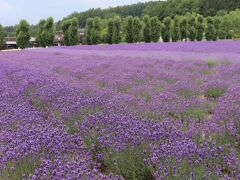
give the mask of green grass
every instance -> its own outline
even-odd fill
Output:
[[[2,171],[2,172],[0,170],[0,174],[2,173],[3,175],[3,180],[18,180],[22,179],[22,176],[25,175],[27,179],[29,175],[33,173],[34,173],[35,169],[39,167],[41,163],[40,158],[40,153],[34,156],[30,156],[23,159],[17,162],[12,162],[12,161],[7,163],[7,168]],[[12,167],[14,167],[14,170],[11,170]],[[0,178],[1,180],[1,176]]]
[[[97,112],[101,111],[101,108],[98,106],[94,107],[86,107],[81,109],[79,114],[77,113],[72,113],[72,114],[71,118],[65,121],[64,124],[66,129],[68,133],[73,134],[77,133],[79,131],[78,127],[75,126],[75,123],[80,124],[87,116],[92,115]]]
[[[164,88],[162,85],[156,85],[154,88],[155,90],[159,92],[163,92]]]
[[[98,87],[102,89],[106,87],[108,83],[105,81],[101,81],[97,83]]]
[[[203,69],[205,70],[200,70],[199,73],[203,75],[211,75],[213,72],[212,71],[208,69]]]
[[[204,92],[204,96],[211,99],[216,99],[224,95],[226,91],[226,89],[222,87],[211,87],[213,88],[209,88]]]
[[[142,99],[147,102],[147,103],[152,101],[152,97],[151,94],[145,91],[143,91],[138,93],[137,92],[136,97],[137,97]]]
[[[118,87],[117,88],[117,92],[125,93],[128,92],[131,87],[130,85],[122,85]]]
[[[220,63],[218,61],[210,60],[206,60],[206,62],[208,66],[208,68],[212,68],[218,65]]]
[[[194,119],[195,119],[199,122],[202,122],[205,118],[206,120],[206,118],[208,114],[207,112],[201,109],[199,109],[189,108],[189,109],[182,113],[181,115],[183,119],[189,118]]]
[[[177,82],[177,80],[172,78],[166,78],[165,81],[169,84],[173,84]]]

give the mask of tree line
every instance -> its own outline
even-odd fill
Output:
[[[240,10],[237,9],[228,13],[225,11],[221,11],[215,16],[203,17],[205,16],[195,13],[187,13],[183,16],[177,15],[172,18],[169,16],[165,17],[162,21],[156,16],[152,16],[146,15],[141,18],[137,16],[128,16],[124,18],[117,16],[107,19],[103,19],[99,17],[89,18],[86,20],[85,41],[80,43],[92,45],[102,43],[115,44],[126,42],[126,43],[149,42],[156,42],[160,41],[167,42],[188,41],[214,40],[223,39],[235,39],[240,38]],[[56,27],[53,18],[49,17],[40,21],[37,26],[37,40],[42,47],[53,45]],[[64,44],[68,46],[71,45],[75,45],[80,44],[79,32],[78,34],[79,23],[78,18],[74,18],[63,21],[61,26],[64,36]],[[30,37],[30,24],[25,20],[21,20],[19,24],[16,27],[15,35],[16,37],[18,47],[22,48],[26,48],[28,45]],[[0,49],[4,48],[4,29],[0,24]]]
[[[101,43],[116,44],[124,42],[128,43],[147,42],[145,43],[162,41],[164,42],[191,41],[203,41],[201,40],[215,41],[219,39],[225,39],[240,38],[240,10],[236,10],[229,13],[223,13],[216,16],[211,16],[205,17],[199,14],[195,13],[188,13],[183,16],[176,15],[172,18],[169,16],[165,17],[161,22],[157,16],[150,17],[149,15],[145,15],[144,17],[140,18],[136,16],[128,16],[125,18],[121,18],[118,16],[105,20],[98,17],[92,18],[88,18],[86,22],[86,44],[97,44]]]
[[[195,13],[203,15],[204,17],[211,16],[216,16],[220,12],[224,11],[229,12],[235,10],[236,8],[240,8],[240,1],[236,0],[168,0],[166,1],[153,1],[122,6],[113,7],[105,9],[98,8],[92,9],[82,12],[75,12],[66,17],[62,20],[55,23],[55,27],[57,31],[61,30],[62,24],[65,20],[74,18],[74,17],[78,19],[78,23],[80,28],[85,28],[86,24],[86,20],[89,18],[99,17],[102,19],[108,19],[115,16],[119,16],[122,18],[129,16],[134,16],[143,17],[144,15],[148,15],[152,17],[156,15],[161,22],[165,17],[170,16],[172,19],[176,15],[184,16],[187,13]],[[12,36],[15,34],[16,26],[9,26],[4,28],[7,36]],[[37,25],[30,25],[29,32],[31,36],[36,36],[38,31]]]

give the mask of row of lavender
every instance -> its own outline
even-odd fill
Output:
[[[100,179],[190,179],[213,178],[238,179],[240,174],[239,130],[240,78],[240,66],[238,62],[225,60],[221,61],[210,60],[200,61],[181,61],[138,58],[127,58],[126,54],[116,57],[96,55],[79,56],[78,51],[72,50],[64,50],[60,53],[55,50],[41,51],[41,56],[25,50],[16,56],[12,56],[7,60],[9,54],[5,54],[6,61],[1,63],[1,77],[0,90],[1,94],[0,145],[0,171],[3,178],[15,179],[31,177],[33,179],[63,178]],[[48,66],[36,66],[47,62]]]

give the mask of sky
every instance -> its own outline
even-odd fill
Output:
[[[64,17],[74,12],[79,12],[87,10],[90,8],[102,8],[113,7],[119,5],[124,5],[131,4],[139,2],[145,2],[150,0],[0,0],[0,24],[5,26],[18,24],[21,19],[25,19],[31,24],[36,24],[40,21],[38,20],[52,16],[56,22]]]

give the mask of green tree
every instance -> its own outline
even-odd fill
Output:
[[[92,44],[99,44],[101,41],[101,19],[99,17],[95,17],[93,20],[93,24],[92,35],[91,34],[92,38]]]
[[[93,18],[88,18],[86,22],[86,42],[88,45],[92,45],[93,44],[93,40],[92,39],[94,38],[92,37],[94,32],[94,28],[93,24],[94,24]]]
[[[143,18],[144,25],[143,29],[143,33],[144,41],[147,43],[151,42],[151,26],[150,17],[147,15],[146,14]]]
[[[197,33],[196,36],[197,41],[201,41],[203,39],[204,35],[204,17],[202,15],[198,15],[197,18],[196,33]]]
[[[134,17],[133,20],[133,33],[134,31],[133,36],[133,42],[137,43],[135,42],[140,42],[141,40],[141,35],[142,25],[140,19],[138,17]]]
[[[55,35],[54,28],[54,21],[52,17],[50,17],[46,20],[45,25],[45,43],[47,46],[51,46],[53,44]]]
[[[161,29],[161,24],[157,17],[155,16],[156,17],[151,17],[150,20],[150,33],[151,41],[156,42],[158,42],[160,37]]]
[[[62,23],[62,27],[64,38],[64,43],[67,47],[68,46],[70,45],[69,38],[69,28],[71,25],[71,20],[66,20]]]
[[[216,30],[214,26],[214,21],[212,17],[207,17],[206,21],[207,19],[207,25],[205,33],[206,40],[211,41],[209,40],[214,40],[215,38]]]
[[[113,31],[112,42],[115,44],[117,44],[121,42],[121,29],[122,23],[120,17],[116,16],[115,18],[114,16],[113,23]]]
[[[187,27],[188,31],[188,38],[191,40],[189,41],[194,41],[196,38],[196,22],[195,15],[192,14],[188,19],[188,29]]]
[[[44,35],[45,28],[45,24],[46,20],[42,19],[38,24],[38,29],[37,38],[40,45],[44,47],[46,46]]]
[[[228,15],[221,17],[220,20],[219,35],[219,39],[231,39],[232,37],[231,24],[231,20],[228,16]]]
[[[18,48],[19,46],[22,49],[26,48],[28,46],[30,38],[29,31],[29,27],[30,27],[27,21],[25,20],[21,20],[19,24],[16,29],[16,34],[15,32],[16,36]]]
[[[172,40],[173,42],[177,42],[177,41],[181,40],[181,36],[180,21],[180,17],[177,15],[176,15],[173,20],[173,25],[172,36]]]
[[[180,33],[181,35],[180,34],[181,40],[181,41],[186,40],[187,40],[187,20],[185,16],[182,16],[182,17],[179,24],[180,28]]]
[[[169,42],[171,38],[171,23],[172,21],[170,17],[166,17],[165,19],[164,17],[163,24],[161,30],[162,38],[164,42]]]
[[[71,22],[68,30],[68,34],[69,44],[71,45],[75,45],[79,44],[80,38],[79,40],[78,29],[79,25],[78,24],[78,20],[77,18],[73,18],[72,20],[71,18]]]
[[[0,50],[4,48],[4,30],[2,25],[0,23]]]
[[[106,40],[108,44],[112,44],[113,43],[113,39],[114,27],[114,22],[112,18],[108,20],[107,27],[107,38],[106,36],[107,39]]]
[[[125,26],[124,30],[125,34],[125,39],[127,43],[133,43],[133,32],[134,34],[133,29],[133,17],[131,16],[129,16],[125,18]]]
[[[213,37],[213,41],[214,39],[216,41],[219,37],[219,35],[220,31],[219,33],[220,29],[220,25],[221,21],[220,21],[219,17],[214,17],[213,20],[214,27],[216,31]]]

